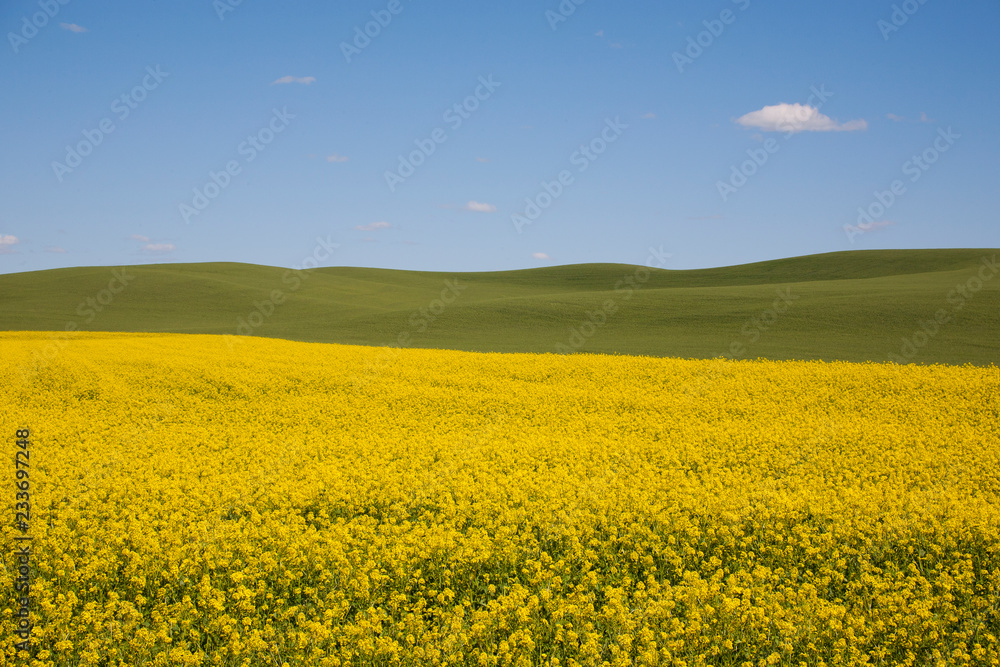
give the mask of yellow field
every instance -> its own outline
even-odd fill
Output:
[[[1000,665],[1000,376],[997,369],[832,363],[691,361],[602,356],[500,355],[368,348],[201,336],[83,333],[53,344],[49,334],[0,334],[0,429],[6,449],[9,519],[2,522],[8,579],[2,588],[1,664],[66,665],[856,665]],[[13,657],[17,612],[14,510],[15,431],[30,427],[33,662]]]

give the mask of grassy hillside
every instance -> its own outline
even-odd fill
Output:
[[[1000,277],[989,263],[1000,254],[995,248],[841,252],[703,270],[674,271],[615,264],[587,264],[504,272],[440,273],[339,267],[299,272],[281,268],[229,263],[147,265],[123,268],[89,267],[0,275],[0,330],[36,330],[147,331],[258,335],[292,340],[506,352],[576,351],[667,356],[887,361],[891,352],[918,363],[1000,363]],[[904,337],[920,346],[906,349]]]

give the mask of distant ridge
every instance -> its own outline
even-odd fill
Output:
[[[886,361],[893,355],[904,361],[987,364],[1000,362],[1000,278],[993,263],[998,249],[944,249],[936,250],[869,250],[838,252],[699,270],[663,270],[620,264],[583,264],[497,272],[426,272],[344,267],[321,268],[305,271],[237,263],[160,264],[125,267],[83,267],[0,275],[0,330],[64,331],[68,326],[91,331],[128,331],[258,335],[302,341],[442,348],[497,352],[592,352],[665,356]]]

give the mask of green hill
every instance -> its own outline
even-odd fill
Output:
[[[838,252],[720,268],[680,271],[611,264],[586,264],[503,272],[445,273],[338,267],[299,272],[281,268],[231,263],[177,264],[74,268],[0,275],[0,330],[47,330],[134,331],[257,335],[305,341],[440,348],[503,352],[573,351],[668,356],[887,361],[891,353],[919,363],[997,363],[1000,359],[1000,277],[992,264],[998,249],[942,249]]]

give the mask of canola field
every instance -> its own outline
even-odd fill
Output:
[[[0,591],[0,665],[64,666],[185,665],[263,666],[460,665],[670,665],[999,665],[1000,661],[1000,381],[997,368],[830,363],[659,359],[592,355],[507,355],[311,344],[249,338],[145,334],[96,334],[0,333],[0,431],[6,452],[3,532],[6,578]],[[31,535],[31,651],[18,654],[17,536]],[[30,520],[26,534],[14,524],[16,429],[30,429]]]

